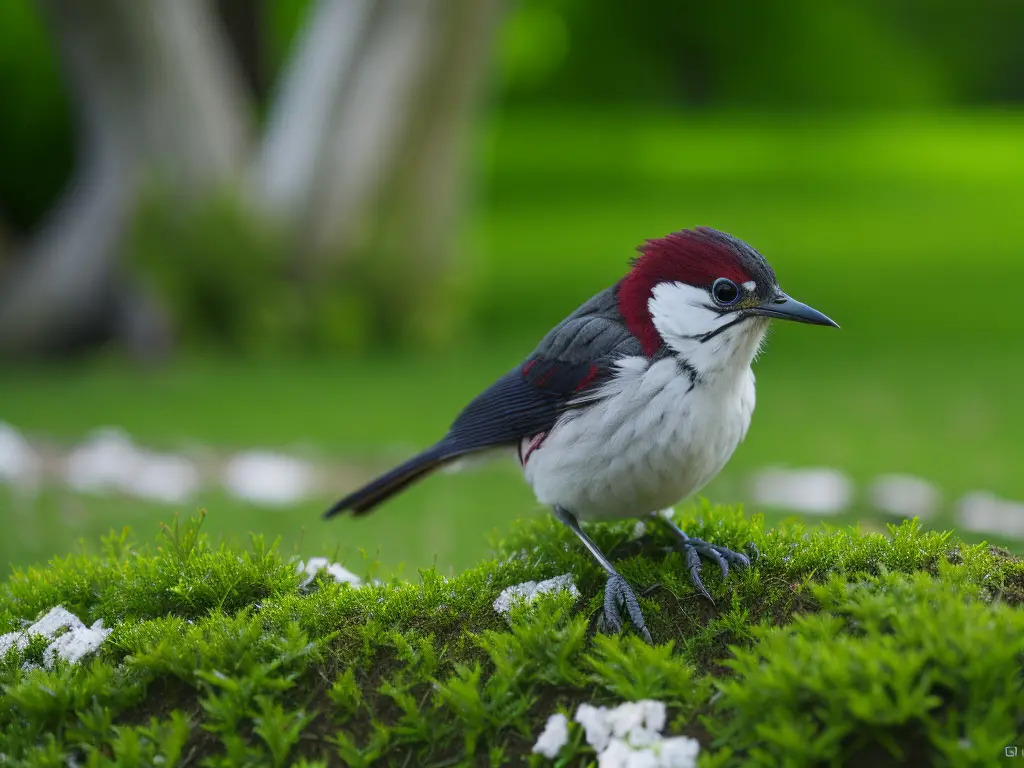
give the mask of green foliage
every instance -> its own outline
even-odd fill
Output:
[[[53,559],[46,568],[15,569],[4,588],[8,606],[16,606],[20,615],[32,616],[60,603],[88,623],[102,617],[109,623],[126,619],[192,620],[216,610],[232,613],[266,599],[293,591],[299,581],[293,565],[282,561],[272,545],[268,546],[261,537],[253,537],[250,550],[235,552],[224,546],[214,550],[207,538],[198,536],[197,529],[205,516],[201,514],[182,529],[176,519],[173,526],[163,528],[156,558],[141,548],[121,552],[121,557],[111,557],[109,544],[107,556],[99,558],[76,555]],[[14,620],[0,612],[0,631],[14,626]]]
[[[255,538],[249,551],[213,547],[200,529],[202,516],[164,526],[158,547],[138,546],[125,531],[107,537],[104,556],[55,559],[48,568],[16,572],[0,593],[1,629],[14,629],[59,603],[108,624],[114,632],[97,657],[77,665],[23,666],[42,657],[39,642],[8,652],[0,665],[0,750],[13,765],[64,765],[69,758],[88,765],[178,764],[199,759],[204,765],[362,765],[548,764],[529,752],[547,717],[587,702],[606,705],[651,698],[667,704],[670,732],[700,739],[703,765],[805,765],[919,758],[933,764],[985,763],[1024,726],[1024,613],[1024,565],[986,546],[969,546],[907,522],[884,535],[791,526],[774,528],[730,510],[705,505],[680,522],[695,535],[733,545],[751,540],[762,553],[754,568],[723,580],[708,570],[705,579],[718,608],[710,606],[689,586],[677,555],[661,553],[665,540],[626,555],[619,565],[630,582],[648,589],[641,601],[657,644],[649,646],[634,635],[602,636],[591,631],[604,578],[553,519],[524,523],[496,547],[496,558],[451,579],[424,569],[416,582],[373,583],[359,588],[319,580],[312,591],[300,593],[293,563]],[[561,593],[514,605],[508,617],[495,615],[491,603],[503,587],[572,571],[582,598]],[[558,765],[586,765],[594,756],[574,724]],[[594,526],[593,535],[602,547],[628,549],[629,524]],[[202,592],[192,573],[220,586]]]
[[[435,280],[429,287],[409,271],[407,250],[390,248],[383,238],[342,259],[302,252],[302,245],[287,237],[268,220],[262,219],[232,193],[226,191],[205,200],[184,202],[159,190],[151,190],[135,217],[127,249],[130,262],[160,294],[185,345],[194,350],[227,352],[248,357],[285,358],[317,353],[361,350],[371,345],[399,344],[410,331],[412,306],[429,293],[432,321],[444,316],[455,295],[444,286],[458,281]],[[417,331],[410,336],[419,341],[423,335]]]
[[[710,693],[710,678],[697,676],[693,665],[680,660],[671,641],[663,645],[651,646],[638,637],[629,637],[623,640],[614,637],[599,635],[593,638],[594,651],[585,657],[586,664],[592,671],[588,680],[594,685],[604,689],[608,695],[617,700],[637,701],[645,699],[661,700],[687,713],[695,712],[707,700]]]
[[[724,662],[736,675],[717,683],[722,695],[706,724],[717,742],[747,754],[747,764],[772,766],[788,760],[795,763],[863,764],[880,759],[904,762],[929,757],[928,764],[992,764],[1001,744],[1013,744],[1024,727],[1024,613],[1018,608],[978,599],[978,585],[952,578],[886,573],[852,583],[838,576],[812,588],[821,612],[797,617],[786,627],[756,627],[757,644],[751,648],[734,648],[735,658]]]
[[[127,251],[131,262],[154,286],[171,312],[177,330],[186,343],[251,354],[259,350],[282,352],[297,341],[309,318],[295,276],[287,271],[290,264],[283,241],[275,230],[247,211],[243,204],[227,193],[208,201],[189,203],[171,198],[166,191],[150,190],[135,218]]]
[[[70,174],[74,154],[71,112],[62,78],[56,50],[46,28],[39,4],[26,0],[8,0],[0,5],[0,112],[0,146],[4,147],[3,170],[0,174],[0,204],[4,226],[11,226],[17,233],[25,233],[37,226]],[[0,246],[0,266],[5,254]]]
[[[1005,64],[1014,44],[1011,30],[1019,28],[1024,15],[1018,5],[995,0],[982,0],[966,15],[961,4],[948,0],[923,4],[912,0],[819,3],[803,0],[771,5],[751,0],[682,3],[648,2],[640,12],[621,4],[575,0],[525,0],[517,4],[499,48],[505,98],[515,102],[682,103],[690,106],[707,105],[839,108],[885,106],[905,107],[1022,96],[1015,70]]]

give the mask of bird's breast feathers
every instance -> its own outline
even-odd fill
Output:
[[[748,366],[732,381],[716,381],[713,386],[697,384],[674,356],[653,361],[640,355],[617,360],[613,376],[580,398],[588,401],[584,407],[567,410],[547,433],[527,436],[518,449],[525,475],[541,504],[563,506],[585,520],[635,517],[669,506],[697,491],[718,473],[747,433],[755,402],[753,373]]]

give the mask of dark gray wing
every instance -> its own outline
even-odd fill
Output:
[[[503,376],[475,399],[461,412],[440,444],[459,454],[504,445],[515,445],[523,438],[550,430],[559,418],[581,394],[603,383],[612,373],[614,362],[622,357],[643,355],[642,345],[628,330],[618,310],[616,285],[594,296],[561,323],[550,331],[524,363]]]
[[[516,446],[522,438],[548,431],[581,394],[591,391],[611,375],[614,362],[621,357],[643,354],[641,343],[628,332],[617,308],[617,285],[593,297],[547,335],[525,362],[502,377],[470,403],[457,418],[444,438],[411,459],[340,500],[324,514],[328,517],[347,511],[364,514],[437,468],[463,455],[498,446]]]

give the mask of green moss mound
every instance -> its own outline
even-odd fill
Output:
[[[11,765],[313,765],[594,765],[595,755],[577,723],[556,762],[530,752],[549,715],[562,711],[571,719],[580,703],[615,705],[627,700],[656,699],[668,705],[667,735],[688,735],[701,741],[700,765],[993,765],[1024,731],[1024,564],[1003,550],[963,544],[910,522],[890,528],[888,536],[794,525],[767,530],[759,517],[705,504],[680,516],[691,534],[737,547],[752,541],[761,553],[752,569],[723,578],[711,567],[703,573],[714,607],[694,593],[678,552],[665,553],[668,539],[630,543],[632,524],[594,526],[597,544],[622,553],[621,572],[646,595],[641,600],[656,646],[629,634],[611,637],[593,632],[605,578],[567,531],[550,519],[528,521],[495,546],[495,558],[451,579],[425,569],[416,581],[375,582],[355,589],[321,575],[303,590],[295,561],[255,537],[247,551],[213,544],[199,532],[200,518],[165,530],[157,547],[138,547],[124,533],[107,537],[101,557],[73,556],[12,574],[0,593],[0,634],[15,631],[60,604],[89,624],[101,618],[113,631],[97,655],[76,665],[39,666],[39,643],[9,650],[0,662],[0,762]],[[582,595],[554,594],[514,608],[507,620],[491,607],[503,587],[572,572]]]

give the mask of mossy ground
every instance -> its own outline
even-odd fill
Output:
[[[601,547],[622,552],[621,571],[639,589],[655,647],[630,634],[612,637],[594,634],[605,578],[555,520],[531,520],[495,546],[495,558],[451,579],[424,569],[416,580],[348,587],[321,576],[303,592],[294,560],[256,537],[246,552],[214,545],[199,532],[199,518],[165,530],[158,547],[139,547],[124,533],[106,538],[102,557],[73,556],[12,574],[0,593],[0,633],[13,631],[59,603],[89,623],[101,618],[114,631],[97,657],[76,666],[24,670],[25,656],[41,649],[11,650],[0,662],[0,755],[11,765],[249,765],[325,764],[418,766],[548,764],[529,752],[546,719],[558,710],[572,716],[579,703],[612,704],[649,697],[667,703],[670,732],[700,739],[702,766],[886,764],[983,765],[999,763],[1005,746],[1024,736],[1024,564],[1007,553],[904,523],[884,535],[795,526],[767,529],[759,517],[705,504],[679,516],[689,533],[738,548],[752,541],[761,552],[752,569],[723,578],[710,567],[703,574],[716,605],[705,602],[688,583],[679,553],[663,553],[667,538],[640,552],[629,552],[630,524],[594,526],[592,534]],[[515,609],[509,621],[493,612],[492,601],[504,587],[572,571],[582,596],[551,595]],[[595,760],[576,725],[557,765],[586,766]]]

